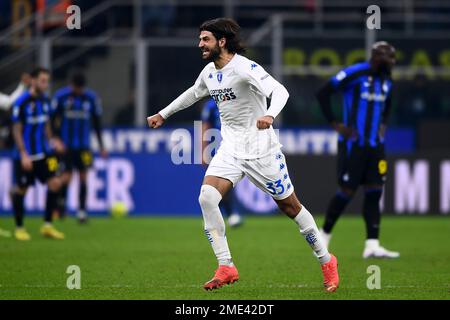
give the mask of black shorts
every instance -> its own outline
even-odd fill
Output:
[[[338,184],[342,187],[356,190],[359,185],[382,185],[385,183],[387,170],[387,163],[385,155],[384,146],[380,145],[376,147],[370,147],[366,146],[362,147],[354,144],[349,148],[346,142],[339,142],[338,151]]]
[[[61,172],[74,170],[80,171],[84,171],[91,167],[93,162],[92,151],[85,149],[81,150],[67,150],[65,154],[61,156]]]
[[[38,160],[33,161],[33,167],[31,171],[26,171],[22,168],[21,161],[16,159],[14,162],[14,175],[16,184],[20,187],[27,187],[35,183],[36,178],[42,183],[46,183],[51,177],[55,176],[58,169],[58,160],[56,156],[50,155],[45,158]]]

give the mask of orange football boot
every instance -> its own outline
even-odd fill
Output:
[[[338,264],[337,258],[334,255],[330,254],[331,257],[330,261],[326,263],[321,266],[323,274],[324,280],[324,286],[326,291],[329,292],[335,292],[339,285]]]
[[[220,265],[216,271],[214,276],[210,281],[206,282],[203,286],[205,290],[210,290],[217,289],[223,286],[224,285],[233,283],[237,281],[238,281],[239,277],[238,271],[236,267],[234,265],[232,266]]]

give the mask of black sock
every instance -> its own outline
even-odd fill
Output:
[[[44,219],[45,222],[50,223],[52,222],[52,215],[54,210],[58,208],[58,199],[60,194],[59,192],[55,192],[48,189],[47,193],[46,206],[45,214]]]
[[[87,190],[87,186],[86,182],[81,182],[80,180],[79,198],[79,209],[85,211],[86,209],[86,204]]]
[[[382,189],[372,189],[366,191],[364,200],[363,213],[366,225],[367,239],[379,239],[379,231],[381,216],[379,203],[382,193]]]
[[[325,221],[323,227],[324,232],[331,233],[332,229],[345,208],[351,199],[351,197],[346,194],[342,192],[338,192],[332,199],[329,204],[326,214]]]
[[[24,209],[24,195],[17,193],[18,192],[13,192],[12,197],[13,207],[15,222],[17,227],[23,227]]]

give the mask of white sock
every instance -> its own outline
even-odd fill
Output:
[[[379,240],[377,239],[367,239],[365,243],[365,247],[368,249],[375,249],[379,247],[380,247]]]
[[[225,233],[225,225],[219,206],[222,197],[219,191],[210,185],[203,185],[200,192],[199,201],[202,210],[204,221],[204,227],[205,233],[210,243],[218,261],[219,265],[226,265],[230,266],[233,265],[230,251],[228,245]]]
[[[304,237],[315,253],[318,259],[321,264],[327,263],[331,258],[331,257],[322,239],[319,231],[313,217],[307,209],[302,204],[302,209],[294,219],[300,228],[300,232]]]

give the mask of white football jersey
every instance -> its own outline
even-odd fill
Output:
[[[209,95],[216,101],[220,114],[222,142],[220,148],[235,157],[241,159],[253,159],[263,157],[282,147],[272,127],[260,131],[256,126],[257,119],[265,115],[267,110],[267,103],[266,98],[270,97],[274,89],[281,85],[259,65],[243,56],[236,54],[222,69],[217,70],[213,62],[206,65],[195,82],[194,89],[197,98]]]

